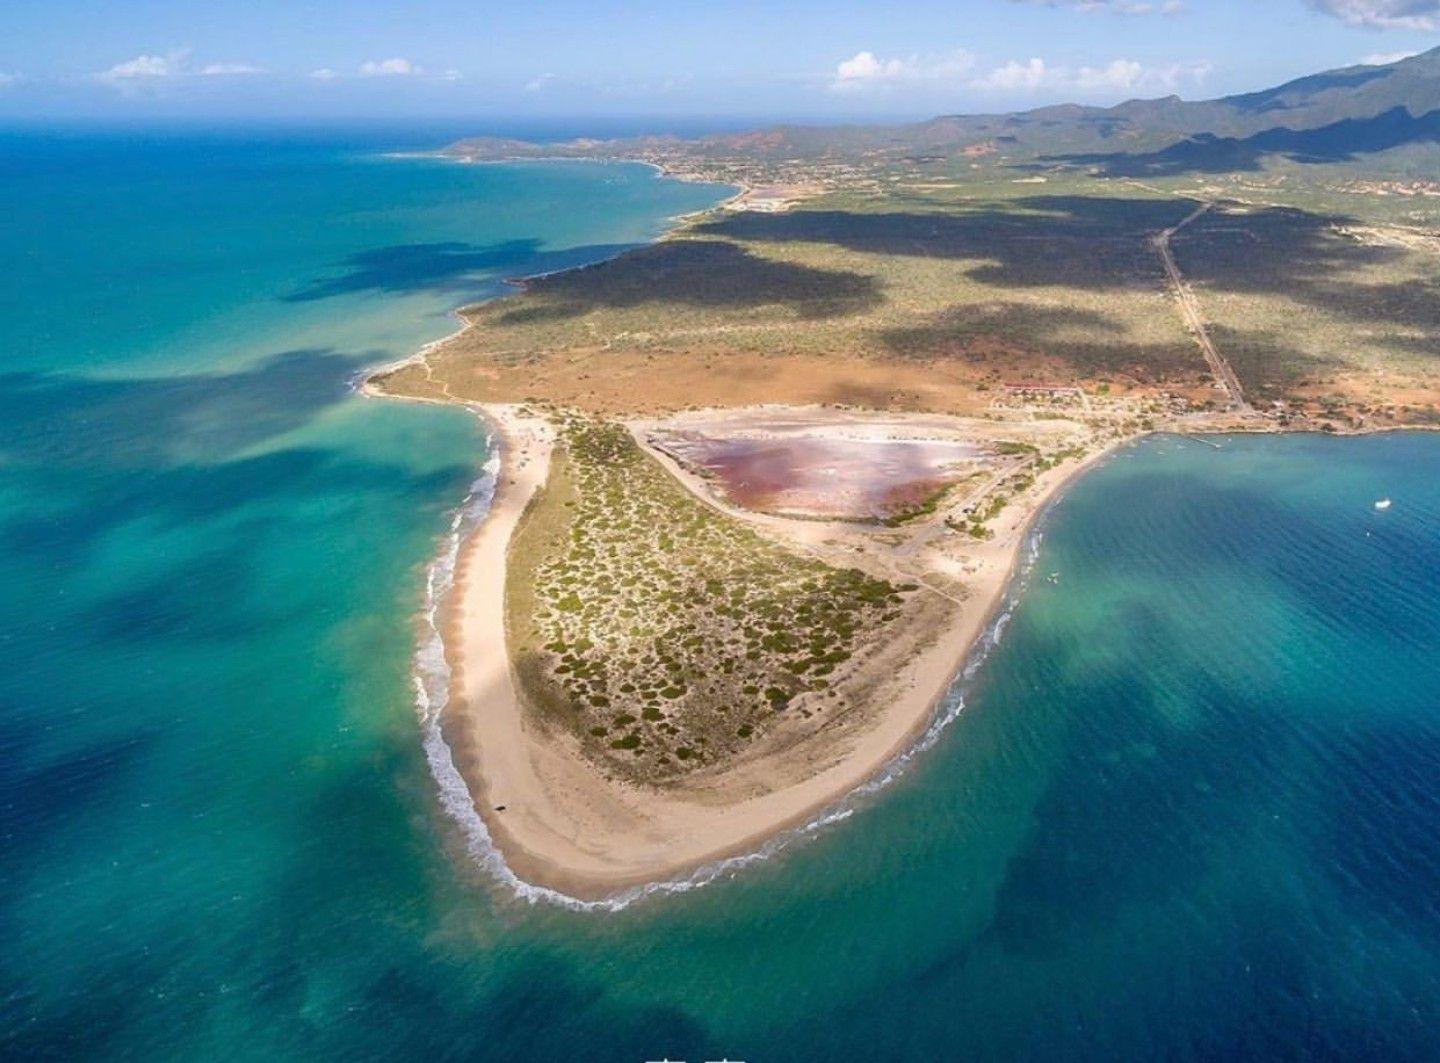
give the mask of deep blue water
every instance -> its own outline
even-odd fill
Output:
[[[661,181],[638,166],[456,166],[382,156],[403,138],[345,136],[5,136],[0,151],[0,445],[0,1054],[7,1058],[641,1060],[1432,1058],[1440,1014],[1440,490],[1440,436],[1225,438],[1221,450],[1163,436],[1130,447],[1076,485],[1045,523],[1035,577],[952,725],[897,783],[809,842],[701,890],[599,914],[523,904],[468,861],[422,757],[409,675],[426,568],[486,454],[481,428],[460,412],[355,399],[350,375],[446,332],[454,304],[502,291],[501,278],[595,257],[657,234],[668,216],[712,202],[722,191]]]

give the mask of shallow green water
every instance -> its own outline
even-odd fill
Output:
[[[967,706],[894,784],[814,836],[704,888],[598,914],[525,903],[477,866],[438,801],[414,711],[410,671],[427,568],[485,455],[481,430],[464,414],[352,398],[349,375],[448,330],[447,308],[511,275],[651,236],[667,217],[717,195],[627,167],[454,167],[376,157],[377,143],[298,140],[35,141],[5,140],[0,182],[27,209],[0,220],[0,245],[17,268],[0,277],[0,580],[0,1050],[7,1058],[685,1060],[1256,1058],[1431,1058],[1440,1009],[1440,487],[1440,437],[1226,438],[1220,450],[1162,436],[1126,450],[1078,484],[1048,518],[1027,591],[983,668],[961,687]]]

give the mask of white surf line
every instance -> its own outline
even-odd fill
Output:
[[[977,672],[999,644],[1030,583],[1049,513],[1059,505],[1078,477],[1056,492],[1032,518],[1015,569],[987,627],[972,645],[961,668],[938,703],[925,730],[870,777],[801,824],[775,834],[754,850],[703,864],[684,875],[634,886],[592,901],[526,881],[511,868],[492,839],[442,734],[441,719],[449,697],[450,673],[439,621],[447,595],[453,590],[455,570],[466,540],[487,517],[501,463],[498,432],[489,435],[490,460],[455,513],[441,551],[428,568],[424,609],[427,629],[416,648],[412,674],[416,709],[421,721],[424,753],[437,787],[440,806],[459,828],[469,858],[514,898],[532,905],[546,903],[577,912],[617,912],[649,897],[686,893],[722,879],[730,879],[747,867],[761,863],[845,820],[903,776],[920,756],[933,748],[966,706],[966,698]],[[1116,451],[1101,456],[1096,465],[1107,463]],[[483,412],[470,408],[484,421]]]

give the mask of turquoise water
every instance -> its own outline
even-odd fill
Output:
[[[897,782],[812,839],[704,888],[597,914],[524,903],[477,867],[437,800],[412,702],[411,666],[427,568],[485,456],[482,430],[463,413],[353,398],[350,375],[449,330],[448,308],[511,275],[560,265],[655,235],[667,216],[711,202],[720,191],[660,181],[635,166],[463,167],[382,157],[396,139],[30,137],[0,141],[0,247],[9,266],[0,281],[0,886],[0,1054],[7,1058],[637,1060],[1431,1058],[1440,1012],[1440,506],[1440,436],[1225,438],[1221,449],[1161,436],[1128,449],[1078,484],[1048,518],[1029,585],[985,666],[962,686],[966,708]]]

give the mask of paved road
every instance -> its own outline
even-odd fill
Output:
[[[1171,248],[1171,240],[1174,235],[1209,211],[1214,205],[1206,201],[1179,223],[1157,234],[1152,241],[1160,256],[1175,293],[1187,327],[1199,345],[1216,380],[1227,391],[1232,408],[1244,410],[1249,409],[1239,380],[1228,362],[1217,349],[1205,325],[1197,299],[1178,267]]]

